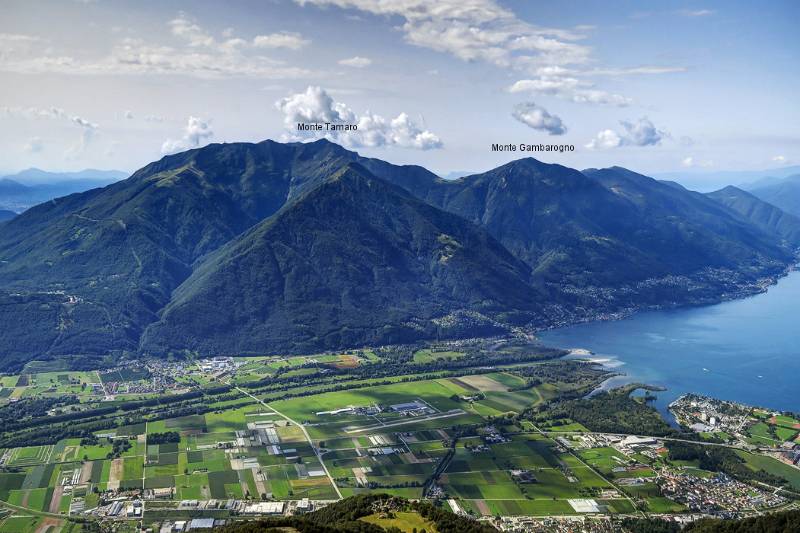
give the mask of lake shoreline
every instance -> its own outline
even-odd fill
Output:
[[[572,348],[566,358],[588,360],[615,374],[598,386],[591,394],[633,382],[641,382],[667,388],[655,404],[668,417],[668,404],[681,395],[692,392],[748,404],[763,405],[775,410],[798,410],[800,399],[793,392],[792,375],[800,375],[800,336],[792,322],[795,300],[800,301],[800,270],[795,265],[761,292],[708,305],[675,307],[646,310],[614,320],[594,320],[538,332],[535,338],[544,345]]]

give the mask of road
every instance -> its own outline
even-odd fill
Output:
[[[443,413],[439,413],[422,417],[415,417],[396,422],[382,423],[378,425],[374,425],[355,428],[345,430],[345,433],[349,434],[385,428],[394,427],[438,419],[451,417],[466,414],[465,410],[459,409],[455,409]]]
[[[317,457],[322,468],[340,499],[344,498],[335,481],[328,470],[323,460],[322,455],[319,450],[314,444],[305,427],[260,399],[240,387],[234,387],[240,392],[251,398],[276,414],[280,416],[292,424],[300,428],[305,438],[308,442]]]
[[[635,512],[638,512],[642,517],[646,516],[644,512],[638,509],[634,500],[622,489],[610,479],[603,475],[593,467],[587,463],[577,454],[573,450],[568,448],[567,452],[601,479],[605,481],[610,485],[621,495],[628,500]],[[548,437],[547,432],[533,425],[534,429],[543,436]]]

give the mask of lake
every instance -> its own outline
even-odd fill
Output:
[[[594,355],[581,357],[601,361],[606,368],[626,375],[612,378],[603,384],[603,389],[631,382],[641,382],[665,387],[667,391],[657,392],[656,406],[663,414],[670,402],[684,393],[692,392],[774,409],[800,411],[800,272],[796,271],[781,279],[765,293],[744,299],[708,306],[662,311],[644,312],[623,320],[587,323],[544,332],[539,336],[546,344],[566,348],[581,348],[591,350]]]

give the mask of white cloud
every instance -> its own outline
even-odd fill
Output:
[[[590,149],[605,149],[626,146],[652,146],[660,144],[663,139],[669,135],[656,127],[647,117],[643,117],[634,122],[620,121],[623,129],[621,132],[607,129],[601,131],[585,146]]]
[[[76,157],[84,152],[96,134],[99,128],[98,124],[91,121],[80,116],[67,113],[64,109],[56,107],[39,108],[39,107],[7,107],[0,107],[0,116],[32,120],[62,120],[72,124],[80,128],[80,135],[77,142],[65,152],[65,156],[70,157]]]
[[[43,140],[39,137],[33,137],[29,139],[24,148],[26,152],[31,153],[39,153],[43,151],[44,147]]]
[[[644,117],[634,122],[621,121],[620,124],[624,127],[625,133],[622,138],[624,144],[636,146],[650,146],[659,144],[666,135],[664,131],[658,130],[650,120]]]
[[[199,26],[182,14],[170,21],[169,25],[173,34],[186,40],[190,46],[199,47],[207,47],[214,46],[216,42],[215,39]]]
[[[164,122],[165,118],[163,116],[159,115],[152,114],[148,114],[143,117],[144,121],[148,122],[159,123]]]
[[[293,50],[298,50],[308,45],[311,41],[302,37],[299,33],[285,32],[280,32],[272,34],[256,36],[253,40],[253,46],[260,48],[285,48]]]
[[[590,82],[573,77],[546,75],[538,78],[521,80],[514,83],[508,90],[513,93],[525,92],[535,94],[552,96],[578,103],[601,104],[612,105],[622,107],[629,105],[632,100],[622,95],[594,89],[594,85]]]
[[[594,139],[593,139],[585,146],[590,149],[606,149],[620,146],[622,141],[621,137],[614,130],[606,129],[599,132]]]
[[[543,69],[551,69],[549,77],[580,76],[616,76],[638,74],[659,74],[682,71],[682,67],[643,66],[630,68],[598,69],[587,70],[584,66],[592,63],[591,48],[579,42],[586,37],[583,32],[593,30],[592,26],[579,26],[569,30],[541,27],[522,20],[494,0],[351,0],[295,0],[299,5],[335,6],[345,9],[353,9],[380,16],[401,18],[403,22],[400,28],[407,42],[414,45],[450,54],[464,61],[484,61],[497,66],[531,74]],[[575,102],[608,104],[622,106],[632,102],[627,97],[598,89],[590,81],[580,81],[576,87],[544,90],[538,94],[553,94]],[[571,84],[572,79],[541,79],[543,83]],[[534,80],[520,80],[522,84]],[[559,75],[552,72],[561,69]]]
[[[319,87],[310,86],[303,92],[291,95],[276,102],[276,108],[283,113],[287,134],[283,136],[287,140],[299,140],[325,138],[337,141],[348,147],[369,147],[396,146],[426,150],[440,148],[442,143],[438,136],[415,123],[406,112],[401,113],[391,120],[369,112],[359,115],[345,104],[334,100],[325,90]],[[301,132],[297,130],[297,123],[320,124],[355,125],[357,129],[353,131],[327,131]]]
[[[368,58],[357,56],[341,60],[337,62],[341,65],[356,68],[362,68],[370,66],[372,64],[372,60]]]
[[[0,33],[0,71],[26,73],[57,73],[73,75],[145,75],[150,74],[181,75],[213,79],[233,77],[268,78],[276,79],[308,77],[311,73],[304,68],[288,65],[282,61],[263,55],[263,48],[269,43],[272,47],[297,48],[309,43],[298,34],[286,33],[258,36],[253,41],[230,35],[219,40],[183,13],[167,23],[176,44],[156,43],[134,38],[124,38],[116,42],[106,54],[93,58],[78,58],[67,55],[56,55],[46,43],[36,42],[36,38],[24,40],[18,37],[3,39]]]
[[[665,66],[654,66],[644,65],[644,66],[621,68],[601,68],[591,69],[578,73],[584,75],[620,76],[639,75],[655,75],[686,72],[688,68],[679,66],[675,67]]]
[[[165,140],[161,149],[162,154],[170,154],[198,147],[205,144],[212,138],[214,134],[209,121],[191,115],[188,119],[182,138],[177,140],[169,139]]]
[[[678,14],[687,17],[695,18],[696,17],[703,17],[712,15],[716,12],[714,10],[706,9],[700,9],[694,10],[686,9],[682,9],[677,11]]]
[[[772,162],[773,161],[780,164],[784,164],[789,163],[789,159],[782,155],[777,155],[772,158]]]
[[[696,160],[694,157],[690,156],[685,158],[681,161],[681,165],[686,168],[699,167],[707,168],[713,166],[713,161],[709,160]]]
[[[587,62],[590,54],[589,48],[574,42],[583,38],[580,33],[570,30],[562,30],[535,26],[517,18],[513,12],[501,6],[493,0],[439,0],[435,3],[428,0],[294,0],[301,5],[310,4],[321,6],[333,5],[342,8],[351,8],[376,15],[401,17],[404,21],[401,27],[407,42],[414,45],[452,54],[457,58],[468,61],[481,60],[505,67],[512,66],[523,67],[532,62],[540,64],[575,64]]]
[[[127,119],[133,119],[134,117],[133,111],[127,110],[123,113],[124,118]]]
[[[560,117],[550,114],[546,109],[531,102],[517,104],[511,114],[514,118],[534,129],[547,132],[550,135],[563,135],[567,130]]]

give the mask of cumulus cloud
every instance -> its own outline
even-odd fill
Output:
[[[284,116],[284,122],[287,132],[283,137],[287,140],[298,140],[328,138],[349,147],[369,147],[396,146],[426,150],[440,148],[443,144],[437,135],[421,127],[404,112],[391,119],[369,112],[358,114],[345,104],[334,100],[322,87],[309,86],[305,91],[281,99],[276,102],[276,107]],[[297,123],[316,124],[354,125],[358,128],[354,131],[323,131],[303,132],[297,130]]]
[[[772,162],[773,161],[780,164],[784,164],[789,163],[789,159],[782,155],[777,155],[772,158]]]
[[[585,146],[590,149],[605,149],[626,146],[652,146],[660,144],[663,139],[669,135],[666,132],[658,129],[647,117],[643,117],[634,122],[620,121],[623,131],[617,131],[609,129],[602,130]]]
[[[546,109],[531,102],[517,104],[511,114],[514,118],[534,129],[547,132],[550,135],[563,135],[567,130],[560,117],[550,114]]]
[[[205,144],[212,138],[214,134],[209,121],[194,116],[190,116],[181,138],[176,140],[172,139],[165,140],[161,149],[162,154],[170,154],[198,147]]]
[[[337,62],[341,65],[356,68],[363,68],[372,65],[372,60],[368,58],[357,56],[354,57],[341,60]]]
[[[310,42],[299,34],[286,32],[257,36],[252,39],[237,37],[227,30],[218,38],[183,13],[166,23],[173,38],[169,44],[153,42],[138,38],[124,38],[114,43],[106,54],[93,58],[56,54],[48,44],[37,39],[5,38],[0,33],[0,71],[27,73],[62,73],[74,75],[132,75],[155,74],[185,75],[201,78],[217,78],[238,77],[279,79],[306,77],[310,75],[310,71],[264,55],[264,49],[283,48],[297,50]]]
[[[606,129],[601,131],[585,146],[590,149],[605,149],[617,147],[622,145],[622,139],[618,133],[610,129]]]

